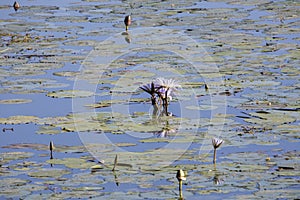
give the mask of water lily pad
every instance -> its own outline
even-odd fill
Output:
[[[53,98],[69,98],[84,97],[88,97],[94,95],[94,93],[89,91],[77,90],[58,90],[60,91],[56,91],[50,92],[46,95]]]
[[[267,113],[251,113],[251,114],[253,117],[254,118],[244,119],[244,121],[256,124],[267,125],[277,125],[289,123],[293,122],[297,119],[296,118],[287,113],[283,112],[275,111],[271,111]]]
[[[112,104],[116,104],[125,103],[128,101],[124,100],[113,99],[109,100],[104,100],[98,103],[94,104],[86,105],[87,107],[98,108],[108,107],[112,105]]]
[[[213,110],[217,108],[216,106],[208,105],[202,105],[198,106],[186,106],[187,109],[194,110]]]
[[[3,124],[20,124],[37,123],[39,119],[40,118],[33,116],[23,116],[19,115],[21,116],[13,116],[6,118],[0,118],[0,123]]]
[[[103,165],[95,165],[91,166],[91,173],[92,173],[103,170],[104,166],[103,168]]]
[[[138,144],[130,143],[123,142],[121,143],[116,143],[115,145],[119,147],[126,147],[135,146]]]
[[[17,81],[7,81],[4,83],[3,84],[5,88],[8,88],[14,93],[22,94],[21,93],[27,94],[32,93],[43,93],[45,88],[54,88],[67,86],[67,84],[62,83],[58,83],[54,80],[46,79],[39,78],[41,79],[37,79],[31,78],[33,79],[28,78],[20,79]],[[24,74],[21,72],[20,72],[20,73]]]
[[[0,100],[0,104],[18,104],[29,103],[33,101],[30,99],[7,99],[3,100]]]
[[[4,161],[7,160],[9,161],[14,160],[25,159],[29,158],[33,156],[33,153],[29,152],[4,152],[0,154]]]
[[[19,186],[26,185],[28,182],[29,184],[29,180],[20,179],[16,178],[8,178],[6,179],[5,180],[5,184],[4,182],[0,184],[0,188],[3,188],[7,186]]]
[[[87,162],[86,160],[79,158],[65,158],[63,159],[51,159],[46,162],[48,163],[56,165],[64,165],[69,168],[74,169],[74,168],[81,169],[86,169],[91,167],[95,164],[91,162]]]
[[[66,45],[75,46],[96,46],[97,42],[96,41],[88,40],[74,40],[72,41],[67,42],[63,43]]]
[[[18,149],[28,149],[43,150],[48,150],[48,148],[49,150],[48,145],[43,144],[31,143],[21,143],[19,144],[12,144],[1,147],[3,148]]]
[[[68,174],[72,173],[68,170],[60,169],[50,168],[52,169],[42,169],[37,171],[29,172],[28,175],[32,177],[39,178],[58,178],[67,174]]]
[[[80,72],[74,71],[63,71],[59,72],[56,72],[52,74],[56,76],[71,77],[77,77],[75,76],[79,75]]]
[[[71,188],[66,187],[63,189],[68,190],[66,191],[61,193],[55,194],[55,198],[62,199],[67,199],[78,198],[76,199],[82,198],[86,199],[91,198],[96,198],[100,197],[100,198],[104,195],[99,194],[99,190],[96,191],[92,190],[84,190],[84,188],[81,190],[76,190],[76,189],[73,191],[68,191]],[[102,188],[98,186],[98,190],[99,188],[101,192],[101,190]],[[97,188],[96,186],[93,188]]]
[[[29,186],[31,181],[18,178],[6,178],[2,185],[1,183],[0,186],[2,193],[1,191],[1,196],[9,197],[11,198],[15,197],[16,198],[20,196],[22,196],[29,195],[31,192],[40,190],[43,187],[36,185],[34,185],[37,187]]]
[[[42,126],[38,128],[40,129],[35,132],[38,134],[57,134],[61,133],[61,130],[58,130],[57,128],[50,126]]]

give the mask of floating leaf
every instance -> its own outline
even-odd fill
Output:
[[[293,122],[297,119],[296,118],[287,113],[278,111],[271,111],[273,112],[265,113],[250,113],[253,118],[244,119],[244,121],[256,124],[269,125],[279,125]]]
[[[7,160],[13,160],[26,159],[32,157],[34,154],[30,152],[4,152],[0,154],[4,161]]]
[[[0,100],[0,104],[21,104],[33,102],[32,101],[31,99],[6,99],[4,100]]]
[[[37,123],[39,119],[40,118],[33,116],[25,116],[19,115],[21,116],[13,116],[6,118],[0,118],[0,123],[3,124],[20,124]]]
[[[197,106],[186,106],[187,109],[194,110],[213,110],[217,108],[216,106],[208,105],[201,105]]]
[[[29,149],[42,150],[46,150],[48,149],[47,145],[43,144],[31,143],[23,143],[19,144],[12,144],[1,147],[3,148],[18,149]]]
[[[94,93],[89,91],[77,90],[58,90],[60,91],[56,91],[50,92],[46,95],[53,98],[69,98],[84,97],[88,97],[94,95]]]
[[[93,173],[99,171],[103,169],[103,165],[93,165],[91,168],[91,172]]]
[[[41,126],[38,128],[40,129],[35,132],[38,134],[57,134],[61,133],[61,130],[56,129],[55,127],[49,126]]]
[[[28,175],[32,177],[39,178],[58,178],[64,175],[72,173],[68,170],[60,169],[50,168],[52,169],[42,169],[37,171],[29,172]]]
[[[80,72],[76,71],[63,71],[59,72],[56,72],[52,74],[56,76],[66,77],[70,77],[74,78],[80,74]]]
[[[89,168],[94,165],[94,164],[83,159],[79,158],[66,158],[62,159],[51,159],[46,162],[51,164],[58,165],[64,165],[69,168],[74,169],[74,168],[81,169],[85,169]]]

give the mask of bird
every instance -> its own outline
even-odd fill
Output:
[[[129,15],[127,15],[124,20],[126,32],[127,30],[128,32],[128,28],[131,23],[131,16]]]
[[[16,0],[13,5],[14,10],[17,11],[20,7],[20,5]]]

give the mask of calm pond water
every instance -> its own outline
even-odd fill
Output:
[[[4,199],[72,199],[85,198],[109,199],[299,199],[300,164],[299,159],[299,109],[300,67],[299,2],[295,1],[168,1],[151,2],[135,1],[81,1],[77,0],[55,1],[19,0],[20,7],[16,12],[12,6],[14,2],[0,1],[0,36],[1,40],[0,55],[0,180],[0,197]],[[173,115],[165,116],[161,106],[155,114],[149,94],[139,88],[158,79],[173,80],[180,85],[169,100],[168,111]],[[216,151],[216,163],[213,164],[214,147],[211,140],[215,137],[224,141]],[[180,191],[176,173],[180,168],[187,174]],[[133,17],[129,30],[125,33],[124,17],[129,14]]]

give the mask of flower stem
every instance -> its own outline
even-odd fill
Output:
[[[214,153],[213,162],[215,165],[216,161],[216,148],[214,148]]]
[[[178,198],[182,199],[183,198],[182,189],[182,180],[179,180],[179,195],[180,197]]]
[[[168,98],[167,93],[168,95],[168,88],[165,92],[165,97],[163,101],[165,113],[166,116],[168,116]]]
[[[156,104],[156,99],[154,94],[152,94],[151,99],[152,104],[153,106],[158,104]]]
[[[158,111],[158,106],[157,105],[153,105],[154,109],[153,107],[152,117],[155,117],[156,118]]]

